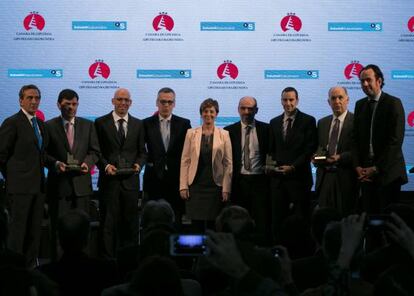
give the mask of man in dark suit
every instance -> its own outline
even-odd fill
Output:
[[[331,207],[335,208],[344,216],[349,215],[356,205],[356,186],[357,180],[355,172],[352,165],[352,143],[353,121],[353,114],[348,111],[349,98],[346,88],[337,86],[330,88],[328,102],[332,110],[333,114],[320,119],[317,126],[318,134],[318,149],[312,162],[317,166],[317,173],[315,190],[321,207]],[[316,159],[323,158],[320,160]]]
[[[401,100],[382,91],[384,80],[383,74],[377,65],[368,65],[361,70],[360,75],[361,88],[367,96],[356,103],[354,121],[354,164],[361,187],[361,201],[362,209],[371,213],[377,213],[383,211],[385,207],[391,203],[399,201],[399,195],[402,185],[408,182],[402,148],[405,129],[405,115]]]
[[[100,205],[102,218],[101,224],[103,243],[103,255],[109,257],[115,257],[117,248],[132,243],[137,243],[138,235],[138,205],[140,186],[139,173],[144,164],[145,158],[144,128],[142,121],[130,115],[128,111],[132,103],[130,92],[124,88],[119,88],[114,94],[112,101],[115,110],[97,119],[95,125],[101,149],[101,155],[98,165],[100,173],[98,183],[101,201]]]
[[[39,249],[42,217],[43,217],[44,195],[44,146],[47,140],[43,122],[36,117],[36,112],[40,103],[41,93],[36,85],[24,85],[19,92],[19,99],[21,110],[16,114],[6,119],[0,127],[0,166],[1,172],[6,180],[6,204],[10,217],[8,244],[11,250],[25,255],[27,263],[30,267],[34,266]]]
[[[255,222],[259,241],[261,243],[266,243],[270,233],[269,229],[270,223],[270,203],[268,185],[269,187],[268,178],[264,171],[268,146],[268,142],[269,124],[254,119],[258,109],[257,102],[254,97],[247,96],[240,99],[238,107],[238,111],[240,116],[240,121],[224,128],[229,131],[232,145],[233,165],[232,191],[232,202],[247,209]]]
[[[283,114],[274,118],[270,122],[269,153],[276,163],[274,169],[269,170],[271,175],[270,181],[272,210],[272,221],[273,233],[277,241],[279,238],[281,226],[286,217],[293,213],[303,216],[305,218],[309,218],[310,198],[310,191],[313,183],[310,162],[312,156],[317,147],[316,138],[316,123],[315,118],[302,112],[297,109],[299,99],[297,90],[292,87],[287,87],[282,91],[281,98],[281,102],[284,110]]]
[[[187,129],[191,128],[190,121],[172,114],[175,104],[175,91],[167,87],[159,90],[157,97],[156,104],[158,112],[152,116],[144,119],[145,135],[145,140],[148,153],[148,162],[145,168],[144,179],[144,191],[146,195],[146,199],[158,199],[162,198],[168,201],[174,209],[178,223],[180,223],[184,208],[183,200],[180,198],[179,191],[180,163],[183,146]]]
[[[70,209],[77,208],[89,213],[89,204],[92,193],[91,170],[97,161],[99,154],[99,146],[93,122],[76,116],[78,106],[79,98],[77,93],[70,89],[64,89],[59,94],[57,104],[62,114],[46,122],[46,128],[49,139],[48,145],[46,147],[47,155],[48,177],[48,200],[50,213],[52,233],[52,257],[57,258],[55,253],[57,245],[56,234],[56,229],[58,218]]]

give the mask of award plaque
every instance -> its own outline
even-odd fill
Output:
[[[78,160],[76,160],[72,154],[68,152],[67,155],[66,171],[67,172],[79,172],[81,171],[81,167]]]
[[[116,175],[130,175],[135,174],[135,171],[132,164],[128,162],[123,158],[119,157],[119,159],[117,165]]]
[[[318,148],[313,158],[313,159],[317,164],[318,162],[322,163],[326,162],[326,161],[328,157],[328,153],[326,149],[324,148],[318,147]]]

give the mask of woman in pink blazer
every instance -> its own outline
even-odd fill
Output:
[[[192,220],[192,224],[197,228],[205,228],[206,224],[209,228],[214,225],[214,220],[226,202],[229,200],[231,188],[232,170],[232,150],[229,134],[226,130],[215,127],[215,120],[219,111],[219,106],[217,101],[209,98],[202,102],[200,109],[200,113],[203,123],[201,127],[189,129],[186,135],[181,159],[180,180],[180,197],[186,201],[186,216]]]

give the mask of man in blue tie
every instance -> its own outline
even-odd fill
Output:
[[[24,254],[29,267],[34,267],[39,250],[41,227],[41,221],[43,216],[44,196],[44,172],[43,168],[44,158],[44,147],[47,140],[43,122],[35,116],[40,103],[41,95],[39,88],[34,85],[24,85],[19,92],[19,101],[21,109],[18,113],[4,120],[0,128],[0,170],[6,180],[6,206],[10,217],[8,246],[11,250]]]

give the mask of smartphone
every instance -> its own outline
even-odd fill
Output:
[[[203,234],[172,234],[170,237],[170,254],[173,256],[203,256],[209,254],[209,249],[205,243],[207,236]]]
[[[391,216],[387,214],[372,214],[367,216],[366,227],[369,228],[384,228],[387,221],[391,221]]]

